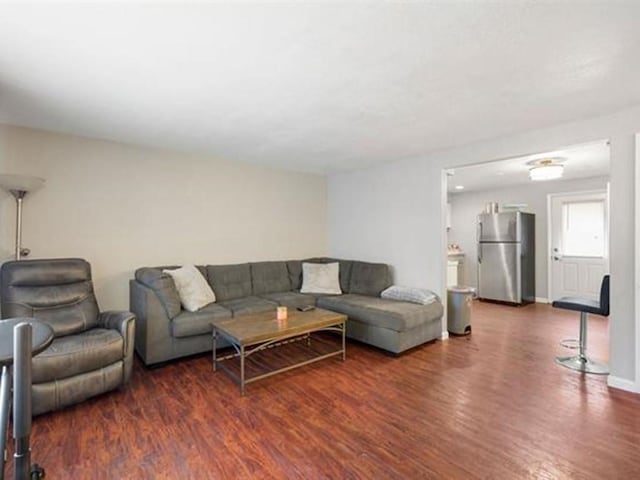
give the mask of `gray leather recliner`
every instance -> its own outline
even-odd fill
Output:
[[[83,259],[48,259],[38,260],[10,261],[4,264],[0,270],[2,318],[33,317],[42,320],[51,326],[54,332],[54,340],[48,348],[33,359],[32,366],[33,380],[32,395],[34,416],[80,402],[90,397],[115,389],[128,381],[132,371],[135,331],[135,315],[130,312],[110,311],[100,312],[93,290],[90,264]]]

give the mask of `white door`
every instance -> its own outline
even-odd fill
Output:
[[[606,191],[570,194],[550,195],[551,230],[550,235],[550,301],[569,296],[575,296],[598,299],[602,278],[608,271],[608,200]]]

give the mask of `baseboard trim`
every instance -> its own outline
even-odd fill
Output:
[[[548,304],[550,303],[548,299],[543,297],[535,297],[535,302],[538,303]]]
[[[447,331],[441,333],[441,340],[445,340],[449,338],[449,332]]]
[[[618,389],[623,390],[634,393],[640,393],[640,385],[633,381],[619,377],[609,375],[608,378],[608,383],[607,381],[609,387]]]

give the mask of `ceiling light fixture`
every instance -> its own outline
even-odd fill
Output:
[[[465,187],[462,185],[456,185],[455,188],[457,190],[463,190]]]
[[[553,158],[548,158],[529,162],[528,165],[533,165],[529,170],[529,178],[533,181],[546,181],[561,178],[563,174],[564,165],[557,162],[563,159]]]

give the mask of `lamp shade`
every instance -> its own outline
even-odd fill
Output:
[[[0,187],[10,193],[17,192],[23,192],[25,193],[32,192],[41,188],[44,186],[45,180],[39,177],[27,175],[4,174],[0,176]]]

